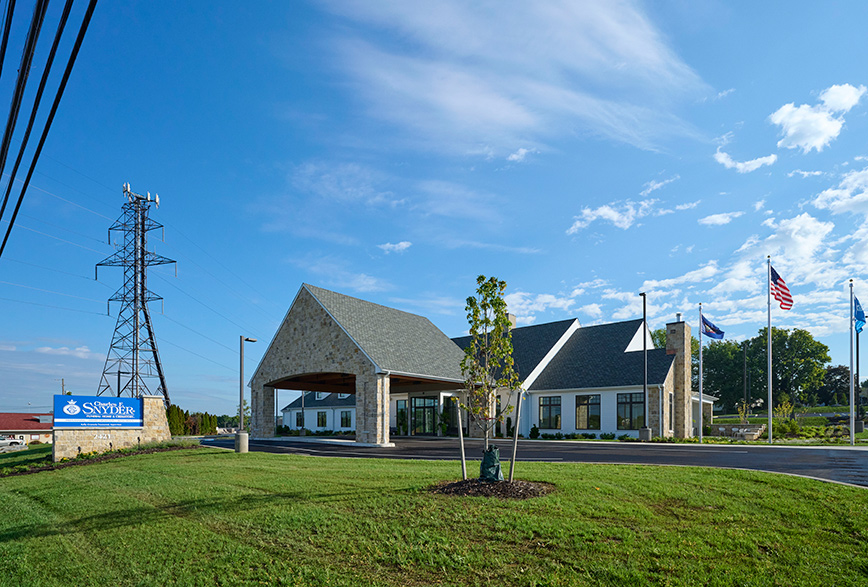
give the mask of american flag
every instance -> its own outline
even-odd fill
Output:
[[[770,266],[771,275],[770,290],[772,295],[780,304],[780,308],[783,310],[790,310],[793,305],[793,298],[785,282],[775,270],[774,268]]]

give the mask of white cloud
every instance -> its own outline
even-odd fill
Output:
[[[511,313],[521,316],[533,315],[536,312],[542,312],[554,309],[568,311],[575,304],[575,300],[567,296],[557,296],[549,294],[535,294],[520,291],[508,294],[504,298]]]
[[[679,175],[675,175],[675,176],[667,180],[659,181],[652,180],[644,184],[644,190],[639,194],[643,197],[647,197],[651,193],[656,190],[660,189],[665,186],[681,178]]]
[[[600,318],[604,315],[601,306],[595,303],[594,303],[579,307],[579,312],[587,315],[594,319]]]
[[[16,350],[16,346],[12,345],[2,344],[0,344],[0,351],[14,351]]]
[[[674,97],[707,93],[707,85],[673,50],[636,1],[577,3],[567,1],[512,4],[508,10],[496,4],[444,0],[435,4],[360,2],[328,2],[325,7],[352,22],[335,41],[339,67],[351,78],[356,96],[364,102],[370,114],[407,129],[406,137],[432,148],[508,156],[521,146],[578,130],[652,150],[663,136],[696,135],[692,127],[675,115]],[[545,31],[545,43],[527,35],[530,31]],[[347,31],[359,31],[354,37],[347,38]]]
[[[829,110],[837,112],[847,112],[859,103],[861,98],[866,92],[866,87],[861,84],[858,88],[848,84],[833,85],[820,94],[820,99]]]
[[[654,205],[659,201],[655,199],[651,199],[638,202],[628,200],[623,202],[614,202],[595,208],[584,208],[579,216],[575,216],[573,224],[566,232],[570,234],[575,234],[597,220],[607,221],[619,228],[624,229],[630,228],[636,221],[652,213]]]
[[[697,284],[710,279],[719,273],[719,269],[716,261],[712,261],[697,269],[689,271],[682,275],[677,277],[659,280],[648,280],[644,281],[641,287],[642,290],[656,290],[672,288],[673,286],[683,284]]]
[[[408,249],[413,244],[408,241],[402,241],[398,243],[385,243],[376,246],[381,249],[387,254],[393,252],[401,253]]]
[[[517,151],[511,154],[507,158],[507,160],[513,162],[523,162],[528,154],[536,152],[525,148],[519,148]]]
[[[501,213],[496,205],[494,197],[488,194],[478,192],[459,184],[442,180],[428,180],[417,183],[417,188],[421,194],[421,201],[414,206],[414,210],[423,214],[480,221],[486,224],[498,223],[501,218]]]
[[[716,95],[715,100],[718,100],[723,98],[735,92],[735,88],[729,88],[729,89],[721,91]]]
[[[762,210],[765,205],[765,199],[763,199],[755,202],[753,206],[755,211],[757,211]]]
[[[33,350],[38,353],[59,356],[70,356],[82,359],[101,359],[105,356],[93,352],[86,346],[82,346],[71,349],[68,347],[64,346],[55,348],[51,347],[39,347]]]
[[[777,155],[773,154],[747,161],[741,162],[736,161],[727,153],[720,150],[719,146],[713,158],[728,169],[736,169],[737,172],[742,174],[754,171],[763,166],[774,164],[777,160]]]
[[[815,208],[829,210],[835,214],[846,212],[868,214],[868,167],[861,170],[853,170],[845,174],[837,187],[824,190],[812,202]]]
[[[858,103],[866,91],[866,87],[861,85],[857,88],[849,84],[831,86],[819,95],[822,103],[812,106],[804,104],[797,107],[792,103],[786,104],[770,115],[769,120],[780,127],[784,136],[777,144],[779,148],[801,149],[804,154],[814,149],[819,153],[826,147],[840,134],[844,122],[843,117],[835,114],[845,114]]]
[[[794,177],[795,175],[799,175],[804,178],[815,176],[820,176],[825,174],[820,171],[805,171],[797,169],[787,173],[788,177]]]
[[[715,214],[707,216],[698,220],[699,224],[710,225],[724,225],[730,223],[735,218],[742,216],[745,212],[739,211]]]
[[[695,208],[700,204],[701,200],[696,201],[677,205],[675,207],[676,210],[681,211],[687,210]]]

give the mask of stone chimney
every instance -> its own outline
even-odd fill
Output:
[[[507,315],[511,328],[511,329],[515,329],[517,325],[517,319],[516,315],[511,313],[507,313]]]
[[[691,370],[691,327],[685,322],[681,321],[679,316],[679,321],[666,324],[666,353],[674,356],[673,366],[674,414],[674,424],[672,428],[677,438],[686,438],[692,435],[692,393]]]

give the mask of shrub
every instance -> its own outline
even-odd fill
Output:
[[[584,439],[595,439],[596,437],[596,433],[581,433],[581,437]]]
[[[556,434],[555,432],[554,438],[558,440],[562,440],[564,437],[564,436],[561,432],[557,432]]]
[[[552,434],[548,433],[542,433],[541,436],[542,439],[553,439],[554,437]]]
[[[600,439],[605,440],[614,440],[616,436],[615,433],[601,433],[600,435]]]
[[[535,424],[531,429],[529,433],[529,437],[532,439],[536,439],[539,438],[540,434],[539,429]]]

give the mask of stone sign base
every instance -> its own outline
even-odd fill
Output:
[[[86,428],[54,429],[53,460],[57,462],[64,458],[75,458],[79,453],[100,452],[131,447],[146,443],[166,441],[171,439],[164,402],[162,396],[143,396],[143,428]]]

